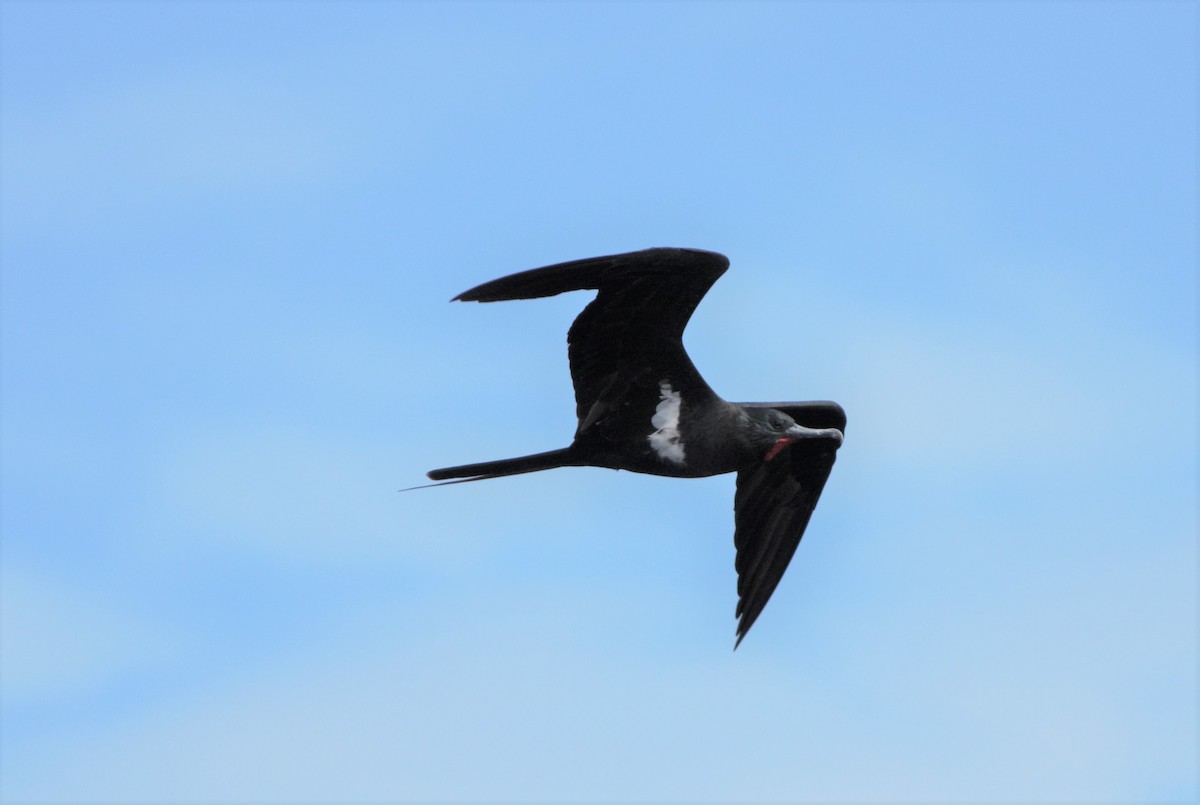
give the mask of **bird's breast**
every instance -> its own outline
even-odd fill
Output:
[[[683,467],[687,464],[685,447],[680,427],[680,423],[683,404],[681,393],[673,389],[669,381],[662,381],[659,386],[660,399],[650,420],[652,430],[646,438],[651,449],[660,459],[666,463]]]

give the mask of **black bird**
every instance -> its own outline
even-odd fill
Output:
[[[678,477],[701,477],[737,471],[735,518],[736,569],[738,574],[737,647],[768,601],[797,548],[842,443],[846,420],[842,407],[832,402],[729,403],[714,393],[695,368],[682,345],[682,334],[692,313],[710,287],[728,269],[729,259],[718,253],[684,248],[653,248],[647,250],[562,263],[510,275],[470,289],[451,300],[487,302],[545,297],[588,288],[599,292],[568,330],[569,360],[577,407],[578,426],[572,444],[562,449],[515,458],[432,470],[429,479],[471,481],[569,466],[591,466]]]

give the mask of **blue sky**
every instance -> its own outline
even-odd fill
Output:
[[[0,138],[2,489],[0,796],[7,802],[392,801],[1192,801],[1197,796],[1196,11],[1195,3],[8,3],[2,5]],[[448,305],[447,299],[476,283],[541,264],[658,245],[718,249],[734,262],[695,315],[685,341],[708,382],[728,400],[838,399],[849,413],[847,440],[805,540],[771,604],[734,654],[733,477],[678,481],[582,468],[398,495],[433,467],[562,447],[574,429],[564,334],[587,295],[499,305]]]

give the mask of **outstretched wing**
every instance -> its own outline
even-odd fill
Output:
[[[764,461],[738,472],[735,500],[735,538],[739,601],[736,612],[738,619],[736,648],[762,611],[781,579],[800,542],[835,460],[837,445],[830,440],[799,440],[790,445],[772,461]]]
[[[593,289],[599,293],[577,318],[568,333],[570,368],[575,391],[580,433],[611,410],[652,395],[655,403],[660,382],[667,380],[690,401],[714,394],[693,366],[682,345],[682,333],[696,306],[729,265],[728,258],[715,252],[678,248],[654,248],[641,251],[573,261],[522,272],[489,282],[458,295],[455,300],[488,302],[551,296],[574,290]]]

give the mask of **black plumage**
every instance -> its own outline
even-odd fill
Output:
[[[831,402],[769,403],[728,403],[715,394],[695,368],[682,345],[682,332],[701,298],[730,265],[722,254],[692,249],[659,248],[551,265],[497,279],[460,294],[454,300],[486,302],[543,297],[586,288],[599,292],[574,321],[568,335],[570,368],[575,391],[578,425],[573,442],[563,449],[521,457],[429,471],[430,479],[471,481],[567,466],[593,466],[680,477],[699,477],[737,471],[735,506],[736,567],[738,572],[737,640],[739,645],[779,582],[798,545],[829,474],[845,430],[845,416],[840,406]]]

